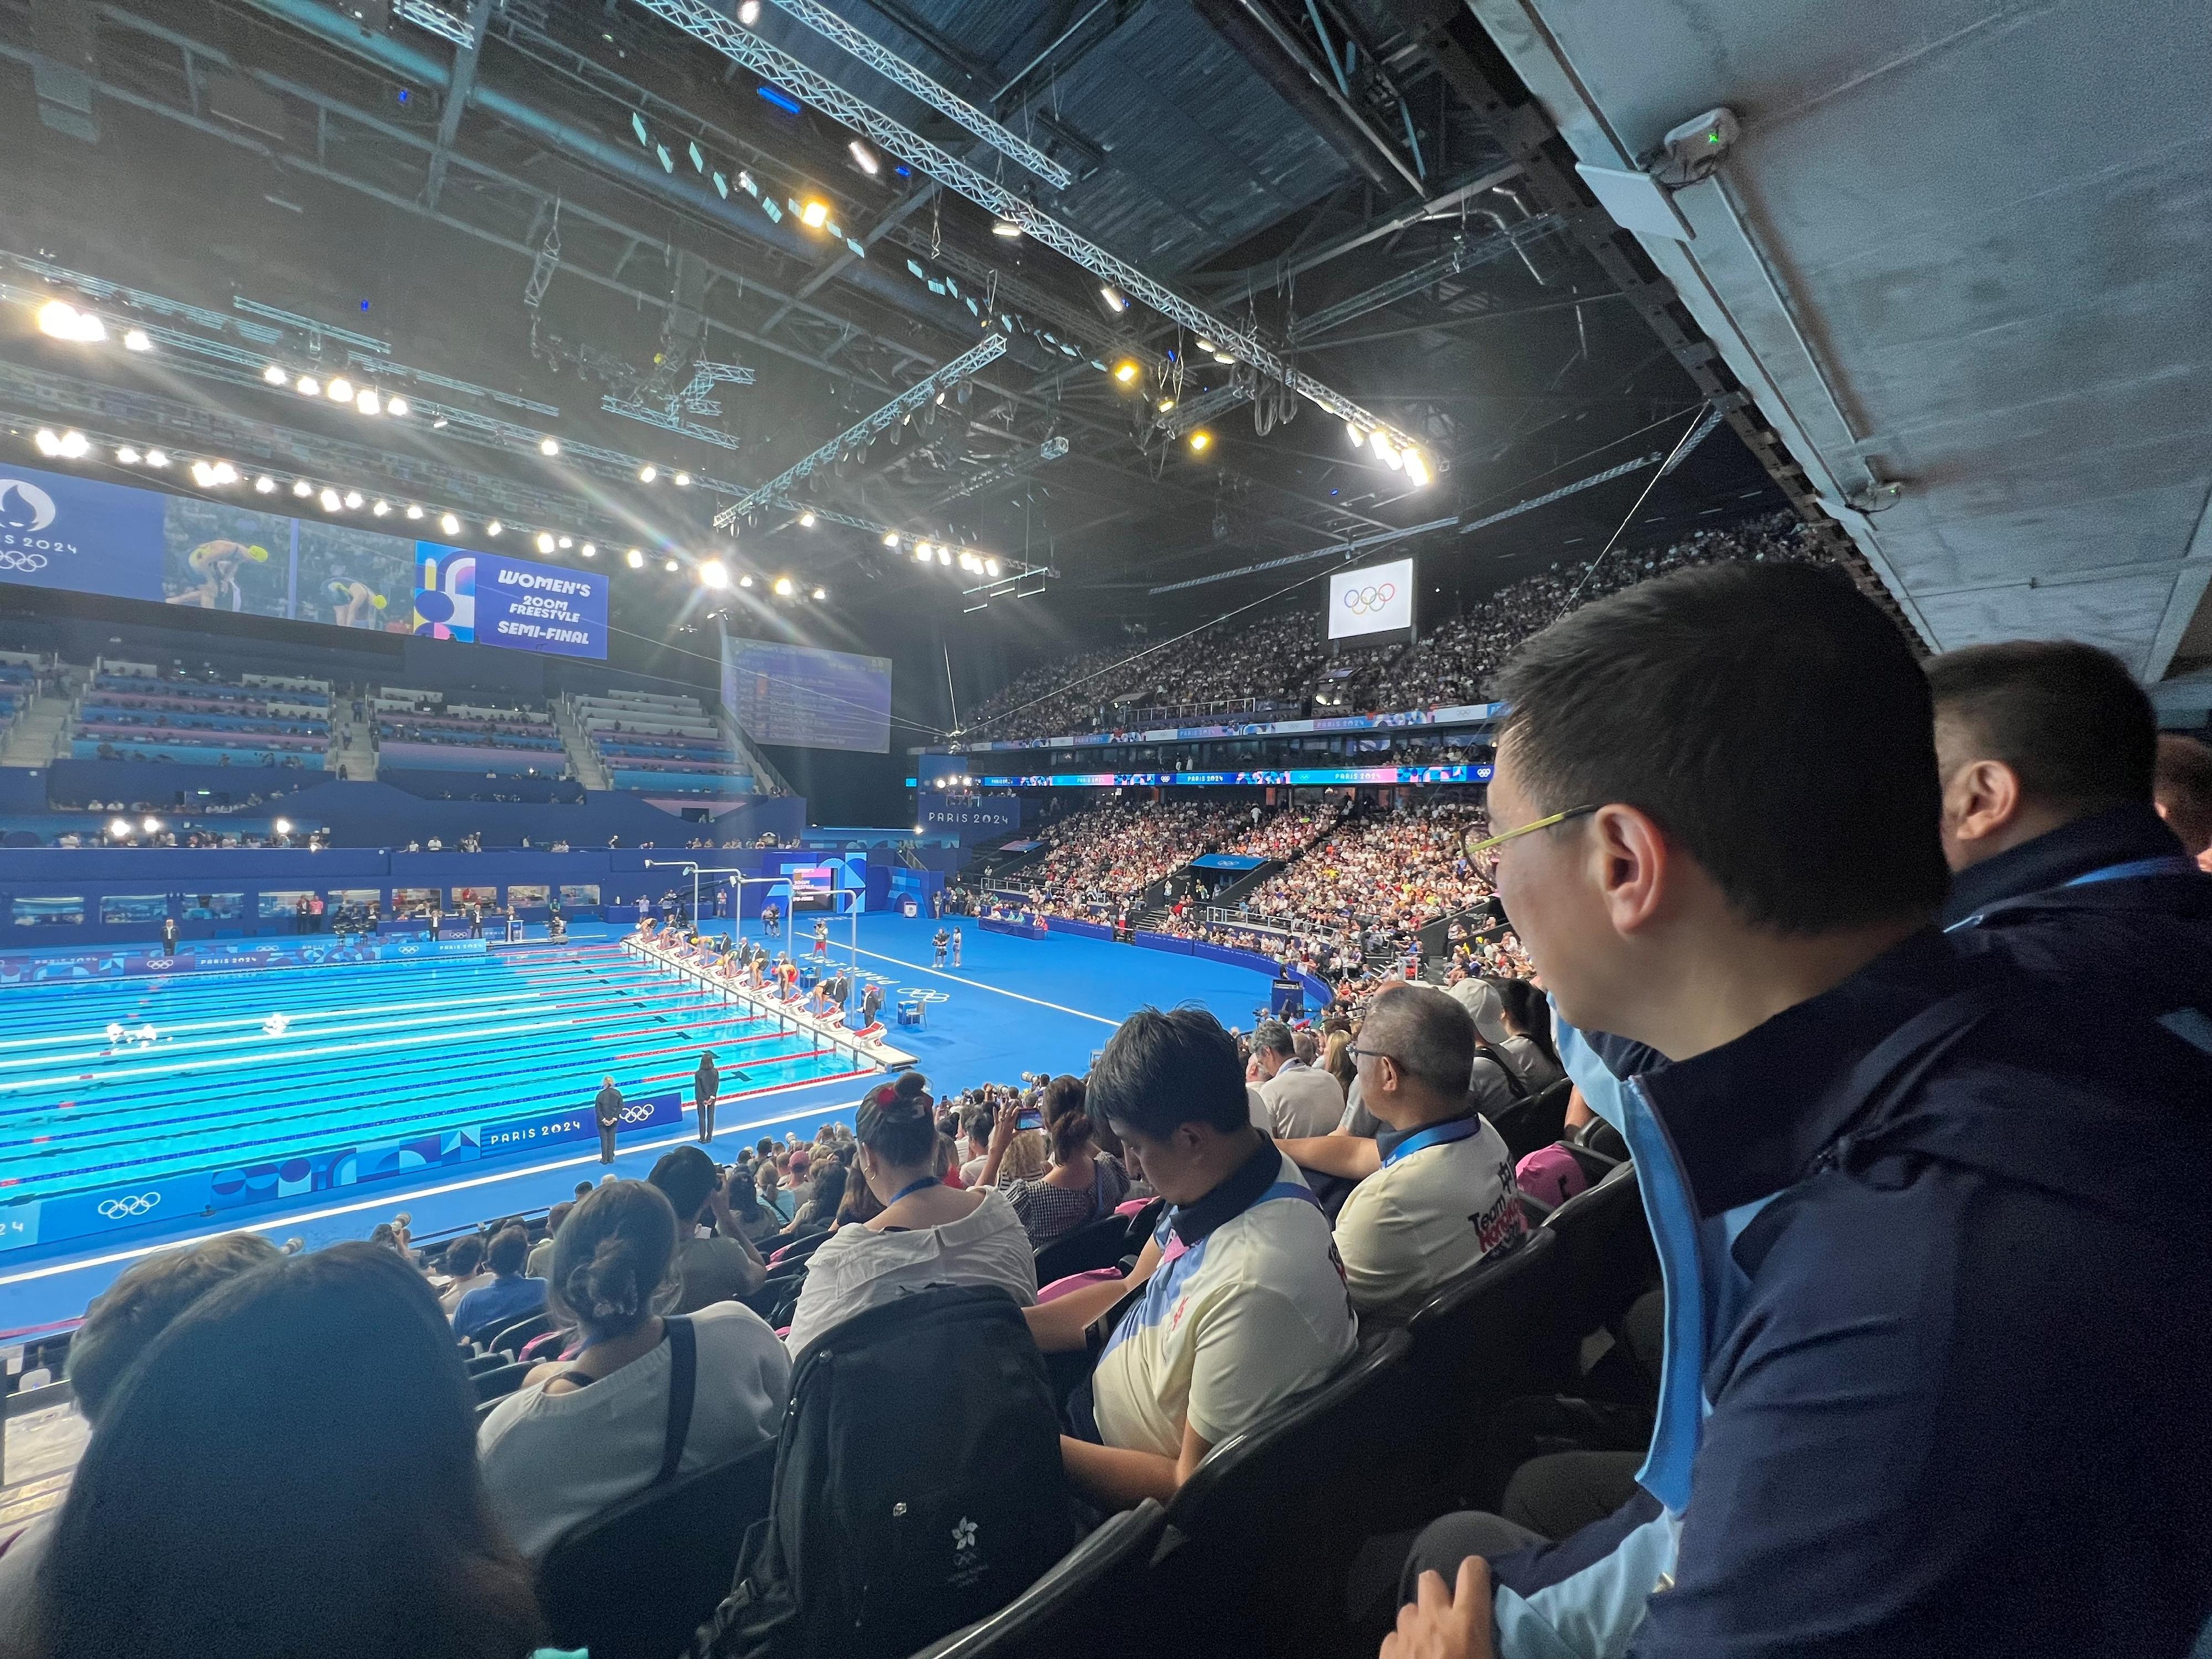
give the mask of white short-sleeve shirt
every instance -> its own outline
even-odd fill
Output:
[[[1520,1239],[1527,1231],[1507,1146],[1487,1121],[1476,1115],[1381,1139],[1382,1166],[1356,1186],[1337,1215],[1335,1236],[1352,1301],[1364,1320],[1396,1324],[1408,1319],[1437,1289],[1476,1266],[1490,1251]]]
[[[1269,1147],[1278,1167],[1255,1200],[1186,1246],[1174,1235],[1172,1215],[1156,1235],[1164,1255],[1141,1297],[1118,1325],[1093,1374],[1094,1417],[1104,1444],[1175,1458],[1181,1455],[1185,1422],[1211,1446],[1252,1427],[1328,1380],[1356,1350],[1357,1324],[1325,1216],[1291,1160]]]
[[[937,1227],[898,1231],[873,1231],[860,1225],[843,1225],[811,1256],[786,1342],[795,1364],[828,1329],[908,1292],[936,1285],[999,1285],[1024,1307],[1036,1302],[1035,1248],[1009,1199],[996,1188],[984,1189],[981,1203],[965,1218]]]

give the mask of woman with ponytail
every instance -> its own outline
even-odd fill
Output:
[[[665,1195],[646,1182],[617,1181],[597,1187],[570,1212],[554,1240],[548,1299],[553,1312],[577,1332],[582,1344],[569,1359],[539,1366],[520,1391],[502,1401],[477,1431],[479,1458],[495,1513],[524,1555],[538,1560],[565,1531],[662,1479],[688,1474],[726,1462],[776,1435],[787,1393],[790,1368],[782,1346],[761,1318],[737,1302],[714,1303],[682,1319],[663,1317],[681,1293],[677,1217]],[[679,1423],[686,1415],[677,1398],[689,1386],[689,1421],[672,1469],[668,1465],[672,1404]]]
[[[1021,1305],[1034,1304],[1036,1289],[1033,1249],[1018,1217],[1000,1191],[949,1188],[939,1176],[935,1104],[925,1078],[909,1070],[868,1091],[857,1112],[858,1166],[854,1172],[884,1207],[869,1220],[841,1225],[811,1255],[787,1341],[794,1362],[836,1325],[903,1294],[929,1286],[988,1285],[1002,1288]]]

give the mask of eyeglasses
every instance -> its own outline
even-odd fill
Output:
[[[1476,874],[1489,885],[1495,886],[1498,866],[1498,848],[1516,839],[1596,811],[1598,806],[1593,805],[1568,809],[1485,839],[1468,842],[1464,849]]]
[[[1343,1053],[1353,1059],[1355,1065],[1358,1058],[1363,1056],[1381,1059],[1396,1059],[1383,1051],[1347,1044]]]

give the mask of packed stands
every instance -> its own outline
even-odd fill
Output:
[[[276,675],[240,674],[235,680],[219,677],[217,671],[189,672],[176,666],[102,659],[98,663],[74,714],[70,750],[73,758],[177,763],[205,766],[325,769],[330,743],[331,689],[328,682]]]
[[[1293,616],[1227,621],[1157,649],[1127,645],[1054,662],[1025,673],[979,706],[963,735],[978,739],[1028,738],[1115,728],[1137,707],[1277,700],[1333,713],[1374,713],[1486,701],[1487,678],[1518,642],[1544,628],[1570,608],[1672,568],[1718,562],[1802,562],[1820,556],[1795,515],[1781,512],[1743,525],[1698,532],[1661,549],[1614,552],[1592,576],[1589,562],[1563,564],[1501,588],[1459,617],[1428,624],[1419,641],[1329,650],[1318,607],[1308,604]]]
[[[1036,865],[1021,872],[1020,880],[1044,894],[1046,909],[1076,916],[1110,914],[1202,853],[1223,848],[1250,809],[1242,805],[1189,803],[1139,804],[1118,802],[1072,814],[1041,833],[1054,846]]]
[[[611,787],[659,793],[728,796],[753,793],[756,782],[750,772],[738,763],[716,721],[690,696],[621,690],[568,699],[566,710],[605,769]]]
[[[566,750],[550,713],[540,707],[475,695],[385,686],[372,699],[381,778],[410,787],[406,780],[389,772],[462,772],[560,779],[568,775]]]

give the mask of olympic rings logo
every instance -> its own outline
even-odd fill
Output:
[[[651,1120],[653,1109],[648,1106],[625,1106],[622,1110],[621,1118],[623,1122],[634,1124],[646,1122]]]
[[[46,555],[38,553],[25,553],[10,550],[0,551],[0,570],[29,574],[46,568],[49,562]]]
[[[1395,583],[1386,582],[1377,586],[1370,586],[1358,589],[1347,588],[1343,594],[1342,603],[1354,616],[1364,616],[1386,609],[1395,599]]]
[[[116,1220],[149,1214],[161,1201],[161,1194],[156,1191],[105,1200],[97,1205],[98,1213],[106,1219]]]

